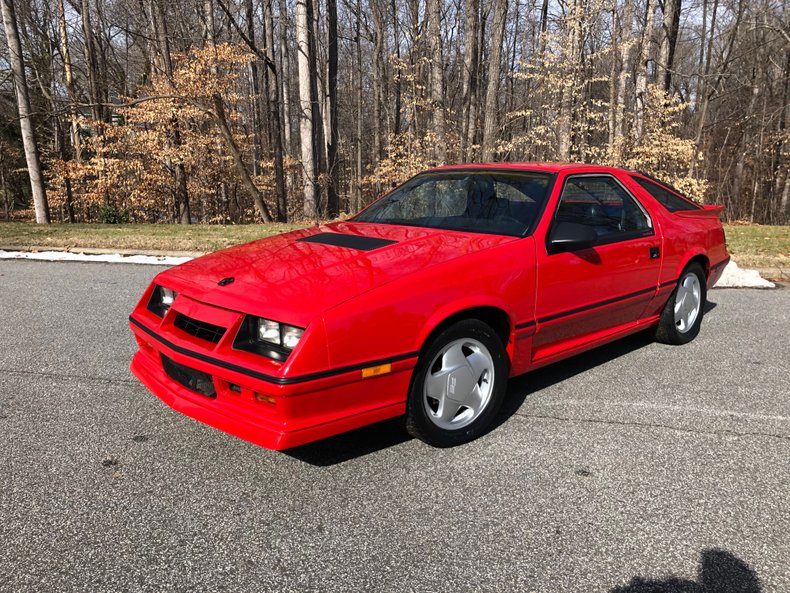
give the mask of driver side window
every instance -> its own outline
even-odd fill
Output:
[[[650,220],[631,196],[613,179],[607,176],[570,177],[566,182],[555,217],[556,222],[570,222],[591,227],[597,234],[599,243],[613,242],[650,234],[651,230]]]

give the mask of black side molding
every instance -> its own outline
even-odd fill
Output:
[[[377,249],[397,242],[397,241],[358,235],[352,235],[337,233],[324,232],[297,239],[300,242],[316,243],[344,247],[365,251]]]

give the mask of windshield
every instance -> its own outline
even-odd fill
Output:
[[[352,219],[363,222],[394,224],[462,231],[521,236],[530,228],[542,209],[546,198],[550,179],[550,174],[529,171],[517,172],[479,171],[446,171],[420,174],[380,199]]]

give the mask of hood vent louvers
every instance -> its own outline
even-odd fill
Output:
[[[396,243],[397,241],[390,240],[357,235],[352,235],[326,232],[322,232],[311,236],[301,238],[296,241],[301,242],[316,243],[350,248],[364,251],[368,251],[376,249]]]

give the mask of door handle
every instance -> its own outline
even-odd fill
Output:
[[[650,259],[655,259],[659,258],[660,254],[660,248],[658,247],[650,247],[649,250]]]

